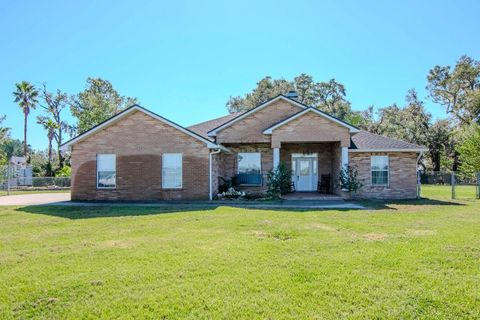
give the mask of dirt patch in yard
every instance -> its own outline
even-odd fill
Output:
[[[310,224],[305,228],[310,229],[316,230],[329,231],[338,231],[337,229],[331,226],[325,224],[319,223],[312,223],[314,224]]]
[[[480,258],[480,248],[472,246],[461,246],[447,245],[446,247],[445,245],[445,250],[451,253],[460,254],[460,255],[469,257],[477,259]]]
[[[259,224],[264,225],[271,225],[274,223],[270,220],[264,220],[259,222],[261,223]]]
[[[100,242],[96,245],[97,248],[104,249],[114,248],[125,249],[133,248],[135,244],[131,241],[127,240],[120,240],[116,239],[118,240],[108,240]]]
[[[437,234],[435,230],[421,229],[409,229],[405,232],[410,236],[429,236]]]
[[[253,230],[252,233],[254,236],[261,238],[264,238],[268,236],[269,235],[265,232],[261,230]]]
[[[362,239],[369,241],[385,241],[388,236],[388,234],[382,233],[366,233],[361,236]]]

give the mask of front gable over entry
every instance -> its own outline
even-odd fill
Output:
[[[271,135],[271,143],[273,148],[279,148],[282,142],[340,142],[342,147],[350,147],[350,135],[359,131],[358,129],[340,120],[330,116],[314,108],[308,108],[264,130],[263,133],[267,135]]]
[[[263,133],[264,128],[271,126],[290,117],[295,114],[308,108],[309,107],[287,97],[281,95],[260,105],[253,109],[242,114],[220,126],[212,130],[207,134],[210,136],[216,136],[216,143],[269,143],[271,138]]]

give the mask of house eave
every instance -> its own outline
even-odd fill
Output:
[[[176,123],[165,118],[142,107],[137,105],[133,105],[92,128],[66,142],[60,146],[60,150],[64,152],[70,150],[73,145],[84,140],[90,136],[106,128],[112,124],[120,120],[135,111],[139,111],[148,115],[190,136],[200,141],[205,143],[208,148],[213,149],[221,149],[225,147],[220,146],[213,142],[201,136],[190,130],[183,127]]]
[[[371,148],[369,149],[348,149],[349,154],[350,153],[375,152],[416,152],[414,153],[422,152],[426,152],[430,149],[426,148],[409,148],[405,149],[399,148],[381,149],[377,149]]]
[[[310,107],[298,113],[272,126],[264,130],[263,133],[269,135],[273,134],[273,130],[274,130],[300,117],[309,112],[313,112],[321,116],[342,126],[348,128],[350,133],[352,134],[357,133],[360,131],[359,129],[325,113],[315,108],[311,107]]]

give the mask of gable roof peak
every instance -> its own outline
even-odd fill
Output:
[[[353,134],[359,132],[358,128],[348,123],[333,116],[314,107],[308,106],[307,108],[273,125],[263,131],[264,134],[272,134],[274,130],[296,119],[309,112],[313,112],[327,119],[347,128],[348,128],[350,133]]]
[[[277,101],[281,99],[286,101],[302,109],[306,109],[310,107],[309,106],[291,98],[290,98],[283,94],[280,94],[272,98],[241,114],[234,118],[213,129],[208,132],[208,136],[215,137],[217,132],[241,120],[249,115],[254,113]]]
[[[176,129],[192,137],[205,143],[208,148],[221,148],[217,144],[193,131],[180,125],[157,114],[137,104],[134,104],[129,107],[116,114],[104,121],[84,132],[64,143],[60,147],[62,151],[66,151],[73,145],[83,140],[99,131],[108,127],[113,124],[122,119],[133,112],[139,111]]]

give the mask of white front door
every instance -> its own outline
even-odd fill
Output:
[[[317,187],[316,185],[317,177],[317,171],[315,167],[317,164],[317,158],[308,157],[302,158],[300,157],[295,159],[295,170],[294,175],[296,191],[316,191]]]

